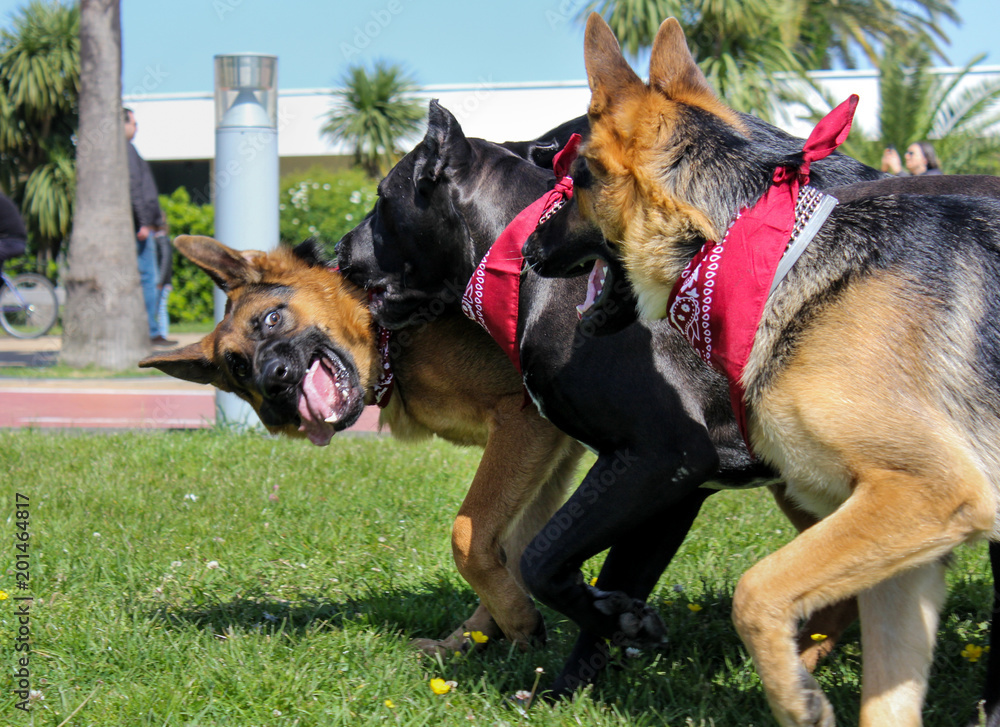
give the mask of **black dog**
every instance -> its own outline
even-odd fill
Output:
[[[581,279],[544,279],[529,271],[521,282],[518,338],[525,385],[540,409],[558,427],[596,450],[599,458],[575,493],[528,547],[521,561],[522,574],[536,598],[573,618],[582,627],[581,637],[552,691],[562,694],[588,681],[606,661],[603,640],[658,642],[662,636],[662,622],[644,603],[710,491],[699,487],[709,479],[740,487],[772,475],[751,461],[735,426],[724,381],[701,364],[678,335],[665,324],[629,325],[635,314],[629,305],[602,308],[603,317],[579,323],[567,300],[582,300],[586,283]],[[553,186],[552,173],[528,163],[501,146],[466,137],[452,115],[432,101],[427,136],[381,181],[379,202],[363,223],[342,239],[337,250],[341,271],[370,291],[372,312],[381,325],[394,329],[422,323],[421,312],[434,302],[458,309],[460,291],[491,243],[518,211]],[[880,177],[878,172],[837,154],[814,167],[814,183],[830,185]],[[509,146],[543,164],[571,131],[586,129],[581,118],[530,144]],[[611,548],[595,587],[584,584],[579,571],[585,559]],[[802,143],[748,116],[748,124],[771,143],[794,150]],[[596,327],[620,331],[609,337],[594,337]]]

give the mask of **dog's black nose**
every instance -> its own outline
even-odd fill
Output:
[[[290,369],[286,362],[279,360],[274,360],[265,364],[262,373],[264,378],[269,381],[278,382],[287,382],[290,374]]]
[[[305,372],[295,352],[286,345],[267,346],[257,357],[257,375],[258,385],[265,398],[277,398],[295,389]]]

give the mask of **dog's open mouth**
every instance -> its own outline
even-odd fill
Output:
[[[588,281],[586,297],[584,302],[576,307],[578,313],[578,317],[582,319],[585,314],[599,302],[605,290],[605,285],[609,275],[609,268],[606,262],[599,257],[594,260],[593,266],[588,277]]]
[[[313,360],[302,381],[297,406],[300,419],[299,431],[304,432],[310,441],[317,446],[326,446],[335,433],[352,422],[347,421],[357,407],[358,393],[352,384],[350,372],[338,355],[325,350]]]

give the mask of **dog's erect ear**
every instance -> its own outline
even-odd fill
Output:
[[[616,97],[630,88],[644,86],[642,80],[638,77],[625,60],[612,30],[600,15],[594,11],[588,18],[585,34],[585,64],[592,96],[588,113],[595,116],[600,114],[610,107]]]
[[[209,237],[181,235],[174,240],[174,246],[186,257],[207,273],[222,290],[228,292],[240,286],[260,280],[260,273],[251,263],[252,258],[265,254],[258,251],[236,251]]]
[[[589,124],[587,115],[583,115],[563,123],[531,141],[511,142],[505,142],[500,145],[541,168],[552,169],[555,157],[566,144],[573,134],[579,134],[585,138],[589,137]]]
[[[228,391],[222,372],[205,353],[211,350],[212,345],[209,340],[212,334],[200,341],[182,348],[151,355],[141,360],[138,365],[141,368],[156,368],[173,377],[201,384],[211,384]]]
[[[457,119],[434,99],[429,102],[428,119],[428,128],[416,161],[414,171],[414,182],[421,194],[428,197],[447,167],[456,168],[468,163],[471,156],[471,147]]]
[[[293,254],[311,267],[330,267],[333,263],[320,242],[315,238],[309,238],[293,248]]]
[[[692,94],[707,94],[715,99],[715,94],[703,73],[695,61],[687,44],[685,35],[678,21],[674,18],[669,18],[663,21],[654,40],[650,61],[649,83],[672,99]]]

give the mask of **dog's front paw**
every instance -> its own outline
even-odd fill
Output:
[[[410,645],[425,654],[433,658],[449,656],[457,651],[465,652],[470,646],[469,642],[463,642],[453,643],[449,640],[419,639],[414,639],[410,641]]]
[[[808,672],[800,675],[806,704],[806,720],[803,724],[813,727],[835,727],[835,716],[831,705],[814,678]]]
[[[603,591],[595,587],[588,586],[594,608],[602,614],[614,620],[613,633],[603,634],[617,645],[644,646],[661,646],[666,643],[666,628],[658,613],[641,600],[635,599],[620,591]]]
[[[794,708],[790,705],[781,705],[772,701],[775,716],[781,725],[794,725],[798,727],[835,727],[836,722],[834,713],[831,705],[814,678],[802,668],[799,674],[799,680],[800,693],[802,701]]]

